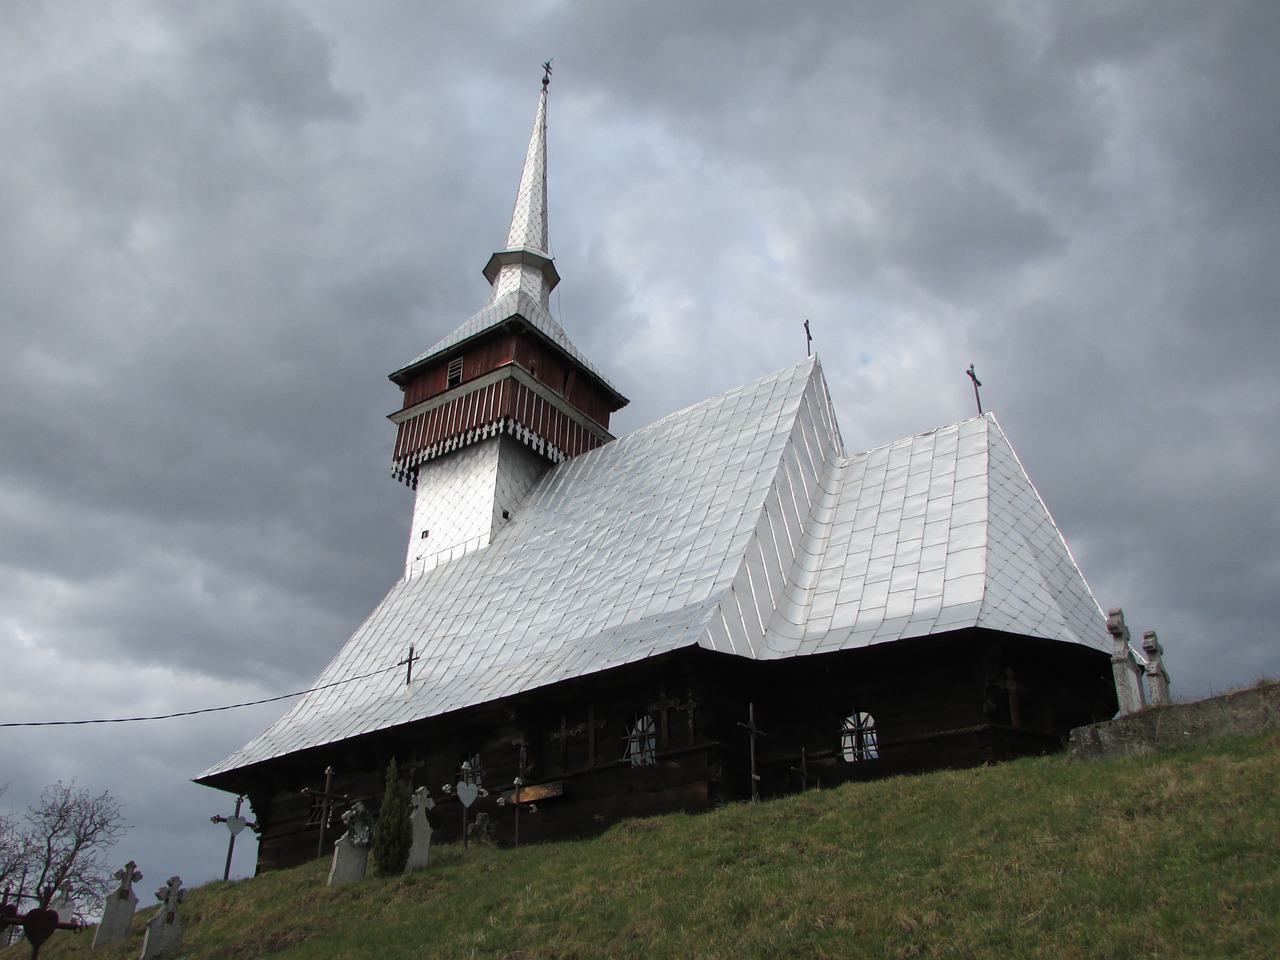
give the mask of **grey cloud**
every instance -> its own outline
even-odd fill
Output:
[[[556,57],[551,110],[551,235],[564,282],[552,305],[572,337],[634,401],[615,423],[622,432],[803,356],[802,321],[810,318],[847,441],[863,448],[972,414],[969,363],[1105,605],[1124,604],[1135,628],[1161,631],[1179,694],[1194,694],[1280,670],[1274,624],[1280,526],[1268,485],[1276,470],[1276,149],[1270,4],[734,4],[434,6],[399,2],[156,6],[142,1],[66,12],[23,5],[5,22],[0,179],[0,641],[29,665],[13,713],[186,708],[305,686],[400,573],[410,501],[388,474],[396,390],[384,376],[463,321],[488,295],[478,270],[504,235],[544,58]],[[214,876],[226,837],[198,834],[225,798],[175,785],[256,733],[281,711],[274,706],[244,719],[235,711],[192,726],[129,731],[128,747],[67,731],[19,742],[14,792],[75,770],[84,784],[126,791],[139,842],[187,861],[152,869]],[[46,655],[100,676],[30,665]]]

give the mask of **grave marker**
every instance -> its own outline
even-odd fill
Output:
[[[114,875],[120,882],[118,888],[107,897],[104,903],[103,915],[96,930],[92,946],[94,949],[124,940],[129,936],[132,921],[139,900],[133,889],[133,884],[143,878],[143,874],[136,869],[136,863],[130,859],[122,869],[115,871]]]
[[[236,836],[247,827],[256,832],[259,828],[257,823],[249,821],[240,815],[244,796],[240,795],[236,800],[234,814],[230,817],[215,815],[209,819],[214,823],[225,823],[229,829],[230,835],[223,880],[228,882]]]
[[[406,873],[426,868],[429,863],[429,857],[432,834],[436,826],[436,818],[433,812],[435,803],[425,786],[417,788],[412,794],[410,820],[412,831],[412,841],[408,859],[405,869]]]
[[[186,920],[180,914],[180,905],[186,902],[188,893],[181,885],[181,877],[174,875],[156,893],[156,898],[162,902],[159,910],[147,923],[140,960],[152,960],[172,954],[181,949]]]
[[[737,724],[748,731],[750,738],[750,757],[752,801],[756,803],[759,799],[759,788],[760,777],[757,771],[756,754],[756,743],[757,737],[768,736],[756,726],[754,715],[754,702],[749,704],[749,722]]]
[[[360,882],[365,876],[372,838],[373,826],[372,816],[362,802],[357,801],[343,814],[342,819],[348,830],[335,843],[328,881],[329,886]]]
[[[315,790],[311,788],[303,788],[301,793],[321,801],[319,824],[319,834],[317,850],[317,858],[322,857],[326,830],[334,800],[346,800],[347,796],[332,793],[332,781],[335,771],[331,765],[325,768],[325,786],[323,790]]]

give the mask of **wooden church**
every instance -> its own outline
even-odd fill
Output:
[[[1117,708],[1105,618],[996,419],[988,414],[851,456],[846,454],[819,361],[811,358],[614,439],[609,416],[628,402],[552,318],[548,297],[559,278],[547,250],[545,78],[507,241],[483,269],[493,291],[483,310],[390,377],[404,392],[394,453],[394,473],[416,490],[405,572],[296,705],[273,726],[196,781],[249,797],[261,828],[258,869],[273,869],[310,859],[342,831],[321,795],[329,769],[331,794],[378,804],[389,759],[436,798],[441,840],[459,839],[466,822],[499,843],[585,836],[631,816],[711,809],[723,803],[884,775],[979,764],[1060,749],[1070,728],[1112,716]],[[465,814],[455,783],[479,788]]]

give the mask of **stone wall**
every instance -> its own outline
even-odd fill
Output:
[[[1068,750],[1072,758],[1093,760],[1106,757],[1144,754],[1182,745],[1226,736],[1248,734],[1280,728],[1280,681],[1268,680],[1249,688],[1201,700],[1149,708],[1108,721],[1077,728],[1071,731]]]

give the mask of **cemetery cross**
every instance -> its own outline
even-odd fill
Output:
[[[756,726],[754,715],[754,702],[749,704],[749,722],[737,724],[748,731],[750,739],[750,761],[751,773],[752,801],[756,803],[759,799],[759,792],[758,788],[760,777],[757,771],[756,756],[756,736],[768,736]]]
[[[241,832],[247,827],[257,833],[258,827],[257,821],[251,822],[241,816],[241,809],[245,796],[241,795],[236,798],[234,814],[230,817],[215,815],[209,819],[214,823],[225,823],[229,829],[230,835],[224,870],[224,881],[228,881],[236,837]]]
[[[332,789],[332,779],[335,772],[331,765],[325,768],[325,786],[322,792],[309,788],[303,788],[301,794],[321,799],[321,812],[319,824],[319,836],[317,850],[317,858],[323,857],[325,834],[331,810],[332,801],[350,799],[345,795],[333,794]]]

